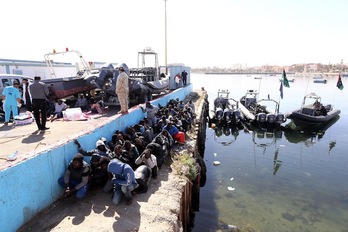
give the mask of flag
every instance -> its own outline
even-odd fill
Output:
[[[281,81],[280,86],[280,90],[279,88],[280,94],[281,99],[283,99],[283,84]]]
[[[285,70],[283,68],[283,72],[282,76],[285,88],[286,87],[290,87],[289,82],[286,76]]]
[[[340,88],[338,89],[343,90],[344,87],[341,79],[340,72],[339,74],[337,84],[336,83],[337,88]]]

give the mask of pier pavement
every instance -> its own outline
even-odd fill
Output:
[[[64,121],[61,119],[53,121],[54,122],[47,121],[46,126],[51,129],[44,131],[38,131],[35,121],[30,124],[22,125],[17,125],[10,123],[7,125],[0,123],[0,170],[7,168],[32,157],[41,152],[55,147],[72,140],[84,134],[91,133],[94,129],[103,125],[122,116],[116,113],[120,110],[118,106],[109,106],[108,110],[106,113],[99,115],[90,115],[90,118],[84,121]],[[16,160],[12,161],[7,161],[8,157],[18,150],[18,154]],[[129,110],[131,111],[136,109],[140,106],[135,106]]]
[[[176,170],[172,170],[171,163],[171,157],[168,157],[160,170],[157,178],[151,180],[148,192],[143,194],[136,195],[133,204],[129,206],[122,202],[119,206],[112,205],[110,193],[105,193],[100,190],[92,190],[86,198],[80,201],[73,198],[56,201],[16,231],[22,232],[27,231],[78,231],[78,230],[89,231],[183,231],[181,213],[182,195],[183,189],[187,182],[187,180],[179,175]],[[0,144],[7,144],[1,148],[1,157],[6,158],[8,154],[16,150],[20,151],[18,157],[15,161],[1,161],[1,168],[5,168],[28,159],[43,150],[47,150],[65,142],[68,142],[83,134],[90,133],[94,128],[123,116],[115,113],[119,110],[111,108],[107,114],[85,121],[60,121],[48,122],[49,131],[41,132],[36,131],[36,124],[34,123],[28,125],[5,128],[3,125],[0,130],[1,136]],[[193,129],[192,133],[187,133],[186,139],[186,145],[182,145],[178,146],[173,149],[174,154],[182,152],[193,152],[195,143],[196,131]],[[204,94],[198,93],[199,98],[194,100],[197,109],[201,108],[202,100]],[[128,111],[135,110],[140,106],[135,106]]]

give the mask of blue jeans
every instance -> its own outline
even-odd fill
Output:
[[[122,192],[124,195],[127,199],[128,200],[132,199],[133,197],[131,193],[131,191],[137,187],[138,187],[138,184],[131,184],[127,186],[116,185],[114,193],[112,200],[113,204],[118,205],[120,202],[122,198]]]
[[[85,185],[76,191],[76,196],[79,200],[83,198],[87,195],[87,192],[89,188],[89,184],[87,184]],[[79,182],[75,180],[70,178],[70,183],[69,183],[71,188],[75,188],[80,182]],[[59,185],[65,189],[67,187],[64,181],[64,177],[62,177],[58,179],[58,181]]]

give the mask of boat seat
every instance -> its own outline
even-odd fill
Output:
[[[303,108],[302,111],[303,114],[309,115],[313,115],[314,114],[314,110],[310,108]]]

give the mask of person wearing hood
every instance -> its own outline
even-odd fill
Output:
[[[58,182],[60,186],[64,188],[65,190],[64,196],[66,197],[70,197],[75,194],[78,199],[81,199],[85,197],[89,188],[90,167],[88,163],[84,161],[84,157],[82,154],[78,153],[73,158],[70,162],[64,176],[60,178],[59,178]]]
[[[116,159],[112,159],[108,165],[108,172],[112,173],[113,177],[111,181],[114,185],[115,187],[114,194],[112,198],[112,200],[113,204],[118,205],[122,199],[123,194],[124,195],[126,199],[126,204],[129,205],[133,202],[133,197],[131,191],[139,186],[135,178],[135,174],[133,170],[129,165],[122,162]]]

